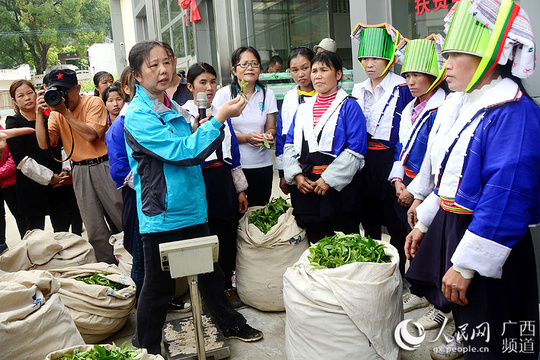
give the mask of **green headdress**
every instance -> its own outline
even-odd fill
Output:
[[[353,31],[351,36],[359,43],[358,58],[361,64],[361,58],[380,58],[390,61],[381,75],[385,74],[391,66],[399,60],[399,56],[396,56],[396,51],[405,38],[399,33],[399,31],[389,24],[385,23],[374,25],[367,25],[362,23],[358,23]]]
[[[446,77],[446,70],[444,67],[444,59],[442,56],[441,49],[445,39],[440,35],[432,34],[424,39],[409,40],[406,44],[406,46],[401,75],[408,72],[414,72],[426,74],[435,77],[435,80],[426,92],[427,93],[438,86]]]
[[[460,1],[449,13],[445,19],[446,23],[450,22],[442,52],[445,55],[451,52],[459,52],[481,57],[482,59],[471,81],[465,90],[467,92],[474,90],[487,76],[495,67],[499,63],[507,38],[509,32],[515,19],[520,11],[520,7],[515,4],[512,0],[503,0],[499,3],[492,1],[476,1],[472,6],[470,1]],[[497,15],[493,17],[493,23],[491,28],[489,28],[481,22],[477,20],[478,12],[478,3],[484,3],[479,6],[486,6]]]

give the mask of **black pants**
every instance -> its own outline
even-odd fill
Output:
[[[143,242],[145,273],[144,284],[138,301],[137,316],[137,325],[134,343],[135,346],[148,349],[150,354],[161,354],[161,347],[162,329],[165,322],[167,311],[167,304],[173,296],[175,291],[175,281],[171,278],[170,273],[161,270],[159,244],[169,242],[197,237],[206,236],[210,234],[207,224],[201,224],[172,231],[152,234],[143,234]],[[219,326],[225,331],[233,327],[243,327],[246,323],[245,318],[233,308],[224,293],[224,274],[216,262],[212,273],[199,275],[199,289],[207,307]]]
[[[362,190],[361,203],[361,210],[359,215],[366,235],[376,239],[381,239],[382,231],[380,226],[385,226],[387,229],[391,238],[390,242],[398,251],[400,258],[399,268],[402,276],[404,276],[406,260],[404,250],[405,239],[407,234],[407,227],[399,217],[395,210],[395,206],[397,199],[395,192],[395,188],[389,183],[388,177],[392,168],[394,149],[387,149],[385,150],[368,150],[366,154],[366,164],[361,174],[362,179],[361,192]]]
[[[354,213],[343,213],[333,221],[323,221],[316,223],[305,223],[306,235],[310,243],[315,243],[327,236],[331,236],[335,235],[335,231],[339,231],[346,234],[359,233],[359,225],[357,221],[356,214]]]
[[[6,214],[4,206],[4,201],[8,206],[16,221],[17,225],[21,238],[24,236],[27,228],[26,221],[24,216],[19,214],[18,211],[17,198],[16,185],[11,185],[0,189],[0,203],[2,204],[0,207],[0,244],[5,244],[6,236]]]
[[[442,279],[447,271],[452,265],[451,258],[469,225],[472,219],[471,214],[456,214],[439,209],[426,235],[406,276],[413,286],[412,292],[420,296],[425,296],[429,302],[445,312],[452,308],[457,330],[463,329],[462,334],[467,336],[463,338],[464,345],[473,347],[477,349],[485,347],[490,351],[479,353],[469,352],[465,354],[465,359],[538,359],[539,347],[538,329],[539,317],[536,267],[530,231],[513,248],[503,266],[501,279],[490,278],[475,274],[466,292],[467,305],[461,306],[448,302],[441,291]],[[486,328],[489,323],[489,343],[486,336],[472,336],[473,333],[480,335],[478,331]],[[512,341],[517,345],[516,352],[508,351],[512,346]],[[535,327],[534,333],[531,327]],[[520,350],[531,350],[526,352]]]
[[[264,206],[270,199],[272,189],[273,171],[273,166],[266,167],[253,169],[242,169],[248,182],[248,188],[246,191],[246,195],[249,202],[249,206]]]
[[[124,231],[124,246],[126,249],[133,257],[131,276],[137,287],[137,300],[144,284],[144,258],[141,235],[139,231],[139,225],[136,200],[136,192],[128,186],[124,186],[122,189],[123,206],[122,211],[122,224]]]
[[[236,268],[237,244],[237,239],[238,219],[236,214],[231,218],[226,220],[215,218],[209,218],[209,226],[211,234],[217,235],[219,239],[219,258],[218,262],[224,274],[224,278],[225,288],[228,289],[232,287],[231,279],[232,273]]]

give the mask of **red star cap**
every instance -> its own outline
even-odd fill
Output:
[[[50,72],[49,76],[50,80],[49,87],[59,87],[65,89],[70,89],[78,83],[77,77],[75,71],[68,69],[55,69]]]

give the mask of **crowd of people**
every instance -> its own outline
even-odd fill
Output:
[[[263,206],[270,200],[274,167],[279,173],[281,191],[290,195],[295,219],[313,243],[337,231],[356,234],[362,228],[366,236],[380,240],[384,226],[400,255],[399,269],[404,278],[403,311],[430,306],[419,321],[426,329],[435,328],[454,317],[457,329],[476,328],[488,322],[491,338],[456,335],[451,351],[460,356],[458,345],[487,346],[493,358],[500,358],[506,321],[539,323],[535,260],[528,226],[540,223],[540,155],[533,144],[540,135],[540,110],[520,81],[532,74],[535,66],[534,39],[526,12],[511,1],[473,0],[456,3],[446,18],[446,38],[439,34],[409,41],[392,24],[358,24],[351,34],[358,44],[358,58],[368,78],[354,86],[351,96],[340,87],[344,68],[333,39],[323,39],[315,48],[294,47],[286,61],[275,55],[267,68],[269,72],[287,69],[295,82],[279,110],[274,93],[259,81],[262,65],[257,49],[243,46],[232,53],[232,83],[219,89],[216,70],[204,61],[192,65],[186,74],[176,72],[176,59],[170,45],[155,41],[138,42],[130,51],[128,65],[117,83],[107,71],[94,76],[95,96],[83,95],[73,70],[52,70],[45,85],[61,90],[62,101],[54,105],[28,81],[15,81],[9,90],[17,113],[7,119],[6,129],[22,128],[26,135],[8,138],[0,164],[1,195],[14,215],[21,235],[32,229],[43,228],[45,215],[50,215],[54,230],[81,233],[81,218],[99,261],[116,262],[108,241],[111,234],[123,230],[125,247],[133,254],[133,278],[138,288],[137,328],[133,343],[154,353],[161,352],[161,329],[176,286],[168,273],[160,270],[159,243],[215,234],[220,240],[220,256],[213,273],[201,275],[199,285],[204,301],[227,338],[255,341],[263,337],[262,332],[249,326],[228,300],[224,292],[233,286],[238,218],[251,206]],[[511,354],[511,358],[538,358],[537,336],[528,353]],[[202,119],[195,100],[206,97],[206,117]],[[400,75],[391,71],[395,63],[402,63]],[[467,353],[468,358],[485,358],[485,354]],[[5,228],[5,218],[0,213],[0,227]],[[1,252],[7,245],[0,237]],[[275,161],[269,147],[275,147]]]

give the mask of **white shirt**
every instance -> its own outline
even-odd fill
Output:
[[[237,133],[247,134],[253,131],[264,132],[268,114],[278,113],[276,97],[271,89],[266,89],[266,95],[263,101],[263,91],[257,85],[255,92],[249,100],[247,105],[240,116],[231,118],[231,123],[234,131]],[[252,169],[270,166],[273,164],[272,156],[270,150],[264,147],[261,149],[248,143],[239,144],[241,158],[242,168],[247,169]],[[231,88],[230,85],[218,90],[212,103],[217,109],[224,103],[231,99]]]
[[[352,95],[356,98],[366,118],[367,132],[372,135],[373,139],[376,139],[388,141],[390,139],[395,108],[397,104],[398,96],[392,96],[397,85],[405,83],[405,79],[391,72],[390,71],[376,88],[374,93],[373,91],[370,78],[364,81],[355,85],[352,91]]]

